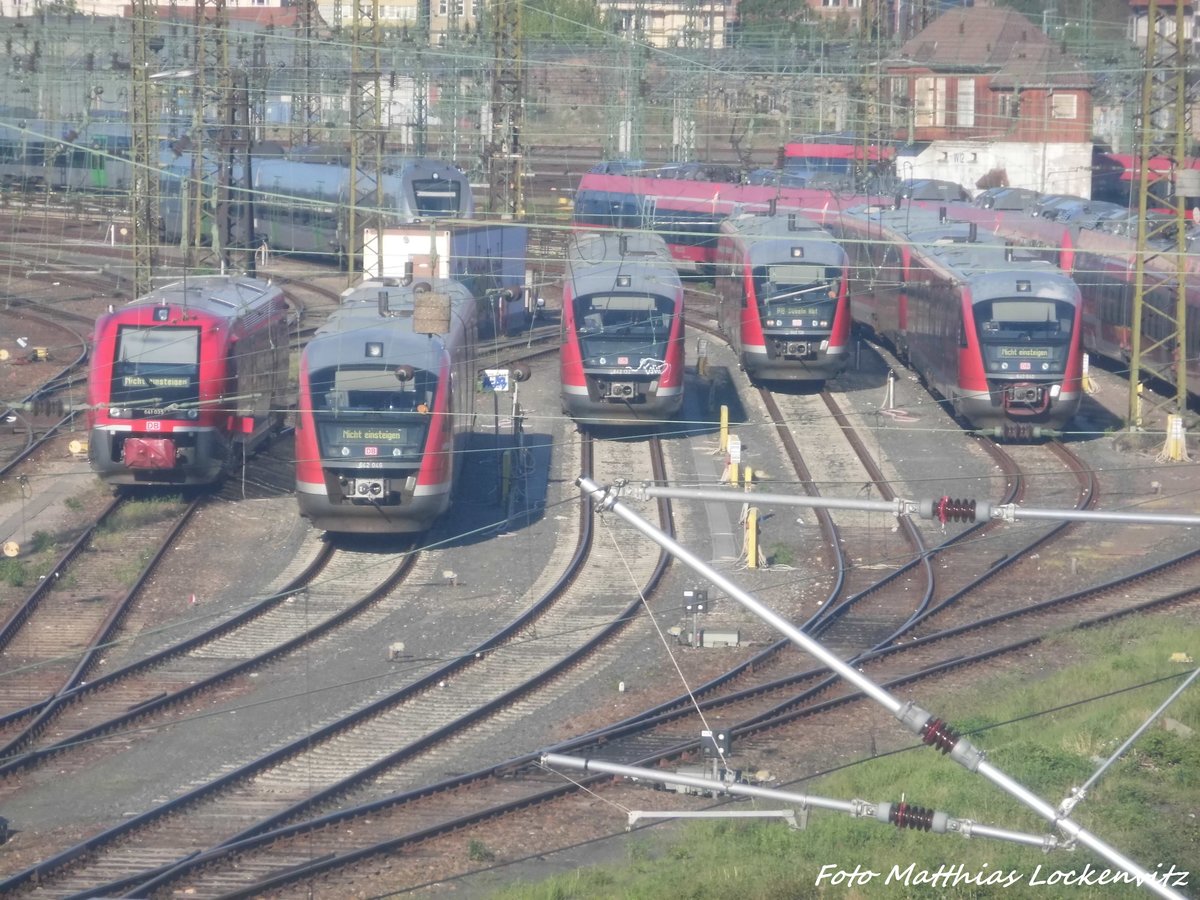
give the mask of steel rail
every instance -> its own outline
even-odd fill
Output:
[[[644,727],[647,723],[626,722],[619,729],[608,727],[535,753],[526,754],[480,770],[400,794],[291,825],[228,845],[222,855],[215,849],[191,858],[191,867],[213,862],[224,855],[249,850],[266,843],[369,815],[446,792],[452,792],[477,782],[535,765],[543,752],[567,753],[607,746],[611,752],[613,740],[620,737],[620,731]],[[575,785],[564,785],[456,818],[449,821],[347,853],[321,857],[295,869],[269,877],[250,887],[222,895],[225,900],[248,897],[413,844],[495,817],[558,798],[576,790]],[[949,658],[883,683],[885,687],[899,687],[938,674],[1043,642],[1044,636],[1035,636],[1003,645],[995,645],[976,655]],[[862,692],[854,692],[804,707],[770,721],[733,724],[728,730],[735,736],[744,735],[833,709],[863,698]],[[1153,600],[1125,610],[1102,614],[1079,623],[1079,628],[1091,627],[1194,597],[1200,591],[1200,587]],[[872,654],[865,659],[906,653],[911,649],[979,626],[965,625]],[[700,741],[690,739],[637,761],[644,766],[696,750]],[[1200,549],[1154,567],[1156,572],[1200,555]],[[1054,602],[1061,602],[1099,590],[1100,586],[1061,599],[1032,605],[1033,612]],[[1132,578],[1147,577],[1145,573],[1114,580],[1108,587],[1114,589]],[[991,617],[998,621],[1024,614],[1028,609]],[[599,776],[578,781],[585,786],[605,779]]]
[[[109,647],[113,637],[132,607],[143,586],[148,581],[183,529],[192,519],[205,501],[203,497],[196,497],[185,507],[142,568],[134,583],[105,619],[72,671],[55,693],[44,702],[35,717],[21,732],[0,748],[0,777],[4,775],[5,764],[12,756],[37,737],[74,696],[71,692],[81,685],[99,659],[99,655]],[[102,516],[85,534],[88,543],[96,531],[120,504],[116,501],[107,508]],[[55,569],[60,574],[83,547],[77,540],[71,550]],[[50,584],[53,579],[46,579],[42,584]]]
[[[386,708],[425,691],[495,649],[539,617],[572,582],[591,549],[594,514],[587,502],[580,508],[581,536],[571,563],[543,598],[483,643],[435,671],[314,734],[307,735],[278,750],[158,808],[96,836],[93,840],[64,852],[0,884],[0,890],[34,879],[42,879],[54,870],[137,827],[211,794],[228,784],[248,778],[275,761],[294,754],[334,732],[339,731]],[[632,621],[643,600],[638,596],[605,629],[579,649],[533,679],[437,731],[307,798],[289,809],[263,820],[230,840],[252,839],[255,834],[302,813],[308,808],[331,799],[388,767],[394,765],[521,697],[536,686],[566,671]],[[91,889],[85,893],[141,890],[149,877],[171,880],[179,875],[166,873],[176,864],[169,864],[160,872],[142,873]],[[671,558],[666,554],[660,554],[646,591],[653,590],[664,575]],[[653,439],[656,477],[664,478],[659,441]],[[670,527],[669,503],[659,500],[663,525]],[[180,859],[178,865],[189,865],[188,860]],[[584,443],[590,453],[590,440]]]
[[[696,572],[723,590],[750,612],[788,637],[835,672],[855,685],[879,705],[893,714],[903,726],[940,750],[969,771],[977,773],[1064,832],[1068,837],[1088,847],[1110,862],[1143,881],[1151,878],[1151,872],[1125,856],[1070,818],[1062,817],[1058,810],[986,760],[984,754],[938,719],[912,702],[903,702],[861,674],[855,667],[844,662],[820,644],[667,536],[657,533],[634,512],[606,494],[603,488],[589,479],[579,479],[580,489],[592,496],[602,510],[612,511]],[[1182,900],[1181,895],[1166,886],[1150,880],[1149,888],[1162,896]]]
[[[56,754],[75,747],[196,696],[219,684],[318,638],[344,620],[327,621],[286,642],[172,692],[158,695],[120,715],[13,759],[4,759],[10,754],[0,752],[0,778],[37,764]],[[335,552],[333,545],[325,544],[311,562],[290,582],[274,594],[202,632],[83,684],[78,684],[41,705],[57,704],[59,711],[67,705],[218,639],[269,612],[317,577]],[[0,723],[22,713],[18,711],[0,719]]]

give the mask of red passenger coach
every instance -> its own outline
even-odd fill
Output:
[[[286,401],[289,349],[286,302],[282,290],[266,281],[234,276],[202,276],[166,286],[96,320],[88,384],[89,460],[102,480],[112,485],[208,485],[220,481],[237,459],[253,450],[282,426]]]
[[[426,531],[448,509],[473,428],[476,375],[477,300],[461,283],[444,278],[412,283],[395,278],[369,279],[343,293],[341,305],[304,349],[300,367],[300,396],[296,432],[296,488],[300,512],[318,528],[341,533],[396,534]]]
[[[848,257],[837,239],[814,222],[796,213],[768,215],[742,215],[723,222],[716,255],[716,288],[719,299],[718,321],[722,330],[731,343],[744,370],[755,380],[823,381],[840,373],[846,367],[851,327]]]
[[[652,424],[675,415],[682,406],[684,385],[684,291],[666,244],[655,234],[603,232],[575,234],[568,248],[562,307],[563,341],[561,353],[562,404],[564,412],[583,424],[602,425]]]

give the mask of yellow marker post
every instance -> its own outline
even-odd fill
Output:
[[[1091,375],[1089,354],[1084,353],[1082,357],[1082,369],[1081,386],[1083,391],[1088,394],[1094,394],[1098,392],[1098,387]]]
[[[1172,462],[1191,461],[1186,446],[1186,436],[1182,415],[1172,414],[1167,416],[1167,431],[1163,449],[1157,457],[1158,462],[1174,461]]]

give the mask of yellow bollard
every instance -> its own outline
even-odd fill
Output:
[[[1174,461],[1172,462],[1191,461],[1186,446],[1186,436],[1182,415],[1172,414],[1167,416],[1167,431],[1164,446],[1157,458],[1159,462]]]
[[[725,452],[728,450],[729,428],[729,410],[727,405],[721,405],[720,410],[719,443],[718,452]]]
[[[1082,371],[1081,386],[1083,391],[1089,395],[1097,393],[1098,388],[1091,376],[1089,354],[1084,353],[1082,357]]]

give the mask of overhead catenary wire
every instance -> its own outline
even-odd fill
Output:
[[[1195,526],[1200,525],[1200,515],[1188,514],[1062,509],[1042,509],[1011,504],[991,504],[985,501],[957,500],[946,498],[915,500],[898,498],[892,501],[794,494],[737,491],[707,488],[628,484],[614,486],[608,490],[611,497],[631,496],[644,499],[659,498],[726,501],[743,505],[751,496],[757,503],[866,512],[877,512],[939,520],[945,523],[951,521],[981,522],[994,519],[1012,523],[1021,520],[1040,520]]]
[[[605,488],[589,478],[580,477],[576,483],[593,501],[598,514],[614,513],[690,568],[724,591],[747,610],[771,626],[894,715],[903,726],[971,772],[979,774],[1062,831],[1071,843],[1078,842],[1139,880],[1144,886],[1163,897],[1183,900],[1182,895],[1156,880],[1154,874],[1071,819],[986,760],[984,753],[962,737],[947,723],[911,702],[903,702],[827,649],[786,619],[756,599],[681,545],[652,526]]]

